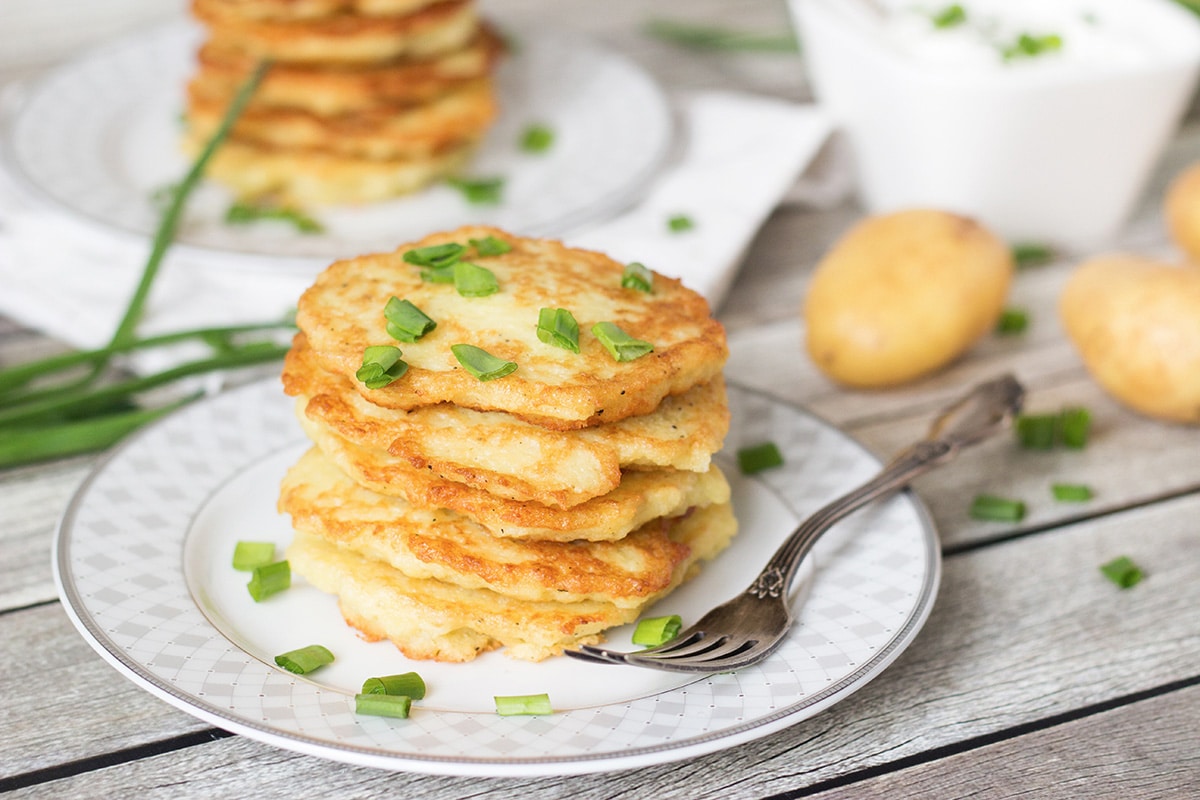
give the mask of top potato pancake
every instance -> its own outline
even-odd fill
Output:
[[[652,293],[621,287],[623,265],[600,253],[569,248],[556,241],[516,237],[494,228],[472,226],[434,235],[391,252],[338,261],[325,270],[299,300],[297,321],[321,367],[351,380],[356,390],[374,405],[406,410],[444,402],[478,410],[503,411],[552,429],[576,429],[652,412],[666,396],[681,393],[720,374],[728,354],[723,327],[711,317],[706,300],[676,280],[655,274]],[[410,249],[452,242],[464,244],[491,236],[509,242],[511,252],[483,258],[471,251],[465,259],[494,272],[500,291],[487,297],[461,297],[452,284],[423,282],[420,268],[404,261],[403,254]],[[355,378],[366,346],[397,344],[410,368],[404,376],[382,389],[369,389]],[[397,343],[388,336],[383,311],[390,297],[408,300],[437,322],[438,327],[414,343]],[[535,333],[540,308],[567,308],[579,322],[579,354],[541,342]],[[480,381],[460,366],[451,351],[452,344],[470,344],[518,365],[516,371],[499,379]],[[600,321],[612,321],[632,337],[652,343],[653,352],[631,361],[617,362],[590,331]]]

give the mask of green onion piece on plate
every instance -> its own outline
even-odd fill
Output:
[[[678,233],[692,230],[695,226],[694,222],[691,217],[684,215],[674,215],[669,218],[667,223],[669,231]]]
[[[512,245],[508,242],[493,236],[488,236],[482,239],[469,239],[470,245],[475,248],[477,255],[481,257],[495,256],[507,253],[512,250]]]
[[[241,571],[251,571],[258,567],[272,563],[274,559],[275,544],[271,542],[249,541],[238,541],[235,546],[232,562],[233,569]]]
[[[1144,572],[1126,556],[1120,556],[1108,562],[1100,567],[1101,572],[1110,580],[1122,589],[1129,588],[1137,584],[1144,578]]]
[[[355,694],[355,713],[360,715],[377,716],[404,719],[408,718],[412,700],[410,696],[381,694]]]
[[[320,645],[310,645],[305,647],[283,653],[274,657],[276,665],[290,672],[303,675],[311,672],[334,661],[334,656],[328,649]]]
[[[364,681],[361,692],[363,695],[378,694],[405,696],[415,699],[423,699],[426,693],[426,685],[421,677],[414,671],[400,674],[369,678]]]
[[[504,716],[527,715],[543,715],[553,713],[548,694],[542,694],[511,696],[495,696],[494,698],[497,714]]]
[[[749,475],[771,468],[781,466],[784,462],[782,455],[776,444],[772,442],[765,442],[760,444],[742,448],[737,451],[737,457],[740,471],[744,474]]]
[[[419,266],[439,268],[452,266],[466,251],[466,247],[458,243],[450,242],[444,244],[427,246],[406,251],[402,257],[405,262]]]
[[[380,389],[390,384],[401,377],[407,372],[408,366],[401,358],[402,353],[399,348],[389,345],[381,345],[365,347],[362,366],[355,373],[357,379],[370,389]]]
[[[286,207],[279,207],[256,205],[244,203],[235,203],[228,208],[225,217],[225,223],[234,225],[243,224],[249,224],[259,221],[278,221],[290,224],[302,233],[319,233],[324,232],[324,227],[317,220],[297,209]]]
[[[653,272],[639,262],[631,262],[625,266],[621,280],[621,287],[648,293],[652,291],[653,283]]]
[[[1019,444],[1026,449],[1049,450],[1053,448],[1057,439],[1059,423],[1059,415],[1053,414],[1024,414],[1018,416],[1014,429]]]
[[[543,153],[550,149],[554,142],[554,131],[544,124],[534,124],[527,127],[522,134],[520,141],[521,150],[531,153]]]
[[[1091,417],[1090,412],[1085,408],[1077,407],[1063,409],[1060,415],[1060,434],[1063,445],[1071,448],[1080,449],[1086,446],[1090,429]]]
[[[1025,332],[1028,326],[1028,315],[1026,311],[1022,309],[1004,309],[995,327],[995,332],[1000,335],[1016,334]]]
[[[591,331],[615,360],[620,362],[631,361],[643,356],[653,351],[653,344],[632,337],[612,322],[602,321],[592,326]]]
[[[946,29],[954,27],[964,23],[967,17],[964,9],[961,5],[956,3],[948,6],[934,13],[931,18],[935,28],[942,29]]]
[[[385,306],[384,312],[387,333],[393,338],[403,342],[415,342],[427,333],[436,328],[436,322],[429,317],[410,301],[391,297]]]
[[[639,620],[632,637],[632,643],[651,647],[664,644],[677,637],[681,629],[681,617],[677,615],[670,615]]]
[[[449,179],[448,184],[460,191],[468,203],[475,205],[495,205],[500,203],[502,199],[502,193],[505,181],[503,177],[493,177],[491,178],[469,179]]]
[[[460,296],[475,298],[488,296],[497,293],[500,289],[499,284],[494,274],[488,269],[469,262],[460,261],[453,265],[453,281],[456,290]]]
[[[274,594],[289,588],[291,583],[290,563],[286,560],[254,567],[247,588],[255,602],[259,602]]]
[[[1016,522],[1024,518],[1026,510],[1025,504],[1021,501],[983,494],[976,497],[973,502],[969,512],[971,517],[978,520],[993,521]]]
[[[540,341],[576,353],[580,353],[579,340],[579,325],[569,310],[558,308],[542,308],[539,312],[539,316],[536,329],[536,335]]]
[[[1062,502],[1085,502],[1092,499],[1095,495],[1089,486],[1080,484],[1074,484],[1056,483],[1051,486],[1052,493],[1055,499]]]
[[[508,361],[495,357],[484,350],[475,346],[467,344],[457,344],[450,347],[456,359],[468,372],[481,381],[487,381],[503,377],[515,371],[518,365],[514,362]]]
[[[423,267],[420,271],[420,276],[423,282],[432,283],[450,284],[454,283],[454,274],[453,263],[452,265],[441,267]]]

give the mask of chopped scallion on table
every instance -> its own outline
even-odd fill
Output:
[[[621,281],[621,287],[648,293],[652,291],[653,285],[653,274],[651,270],[639,262],[631,262],[625,266]]]
[[[1132,587],[1141,581],[1144,577],[1144,571],[1126,556],[1120,556],[1102,565],[1100,569],[1103,574],[1116,585],[1123,589]]]
[[[669,231],[678,233],[692,230],[695,226],[694,222],[691,217],[684,215],[674,215],[669,218],[667,223]]]
[[[334,656],[326,647],[319,645],[310,645],[305,647],[294,650],[275,656],[274,660],[277,666],[295,674],[307,674],[334,661]]]
[[[1010,248],[1017,269],[1041,265],[1053,261],[1056,255],[1055,251],[1050,246],[1037,243],[1017,243]]]
[[[380,345],[365,347],[362,365],[355,373],[357,379],[370,389],[379,389],[385,387],[401,377],[407,372],[408,366],[401,358],[402,353],[399,348],[389,345]]]
[[[496,713],[503,716],[528,715],[544,715],[553,713],[548,694],[541,694],[510,696],[494,696]]]
[[[639,620],[632,636],[632,643],[651,647],[664,644],[677,637],[681,629],[681,617],[677,615],[670,615]]]
[[[404,719],[408,718],[411,707],[412,698],[404,695],[376,694],[355,694],[355,713],[361,715],[386,717]]]
[[[592,326],[591,332],[596,337],[615,360],[621,362],[634,360],[653,351],[653,344],[633,337],[611,322],[603,321]]]
[[[247,585],[247,589],[255,602],[260,602],[270,596],[289,588],[291,583],[290,563],[286,560],[253,567],[251,578]]]
[[[468,179],[448,179],[449,185],[460,191],[468,203],[475,205],[495,205],[501,203],[505,179],[500,177]]]
[[[531,153],[544,153],[552,147],[555,138],[553,130],[544,124],[534,124],[527,127],[522,134],[520,141],[521,150]]]
[[[737,451],[737,457],[740,471],[744,474],[749,475],[771,468],[781,466],[784,462],[783,456],[775,443],[771,442],[764,442],[759,444],[742,448]]]
[[[1028,326],[1028,313],[1022,309],[1011,308],[1003,310],[995,328],[996,333],[1002,335],[1016,334],[1025,332]]]
[[[1094,495],[1092,489],[1088,486],[1080,484],[1076,484],[1054,483],[1051,488],[1052,493],[1055,499],[1062,502],[1085,502],[1092,499]]]
[[[1015,428],[1016,435],[1021,446],[1028,449],[1049,450],[1053,448],[1057,439],[1058,424],[1059,420],[1058,415],[1048,414],[1024,414],[1017,417]]]
[[[458,363],[472,375],[481,381],[488,381],[501,378],[515,371],[519,367],[516,363],[495,357],[481,348],[468,344],[456,344],[451,346],[451,350]]]
[[[400,674],[367,678],[362,685],[361,693],[365,695],[374,694],[405,696],[415,699],[423,699],[426,693],[426,684],[417,672],[409,672]]]
[[[569,310],[558,308],[542,308],[539,312],[536,334],[539,340],[550,345],[576,353],[580,353],[579,340],[579,327],[576,320]]]
[[[512,245],[506,241],[490,235],[482,239],[469,239],[469,244],[474,247],[478,256],[482,257],[497,256],[510,252],[512,249]]]
[[[274,562],[275,546],[273,542],[247,541],[238,541],[235,546],[232,562],[233,569],[241,571],[251,571],[258,567]]]
[[[385,305],[384,314],[388,335],[399,341],[410,343],[415,342],[429,332],[436,328],[437,323],[429,317],[410,301],[391,297]]]
[[[1060,414],[1060,436],[1063,444],[1068,447],[1079,449],[1086,446],[1090,430],[1091,418],[1090,412],[1086,409],[1081,407],[1064,408]]]
[[[453,265],[453,281],[456,290],[460,296],[474,298],[485,297],[496,293],[501,289],[494,273],[488,269],[469,262],[459,261]]]
[[[985,494],[975,497],[970,509],[970,516],[975,519],[987,521],[1017,522],[1024,518],[1026,510],[1025,502]]]

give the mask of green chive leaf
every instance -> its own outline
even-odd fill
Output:
[[[1053,448],[1057,439],[1059,416],[1052,414],[1023,414],[1018,416],[1014,430],[1021,446],[1027,449],[1044,450],[1049,450]]]
[[[419,266],[437,268],[442,268],[451,266],[461,258],[467,248],[458,243],[451,242],[443,244],[411,249],[405,252],[402,257],[405,262]]]
[[[469,262],[461,262],[454,263],[453,272],[453,281],[456,290],[460,296],[476,298],[488,296],[497,293],[500,287],[495,275],[488,269]]]
[[[536,335],[540,341],[576,353],[580,353],[579,340],[579,326],[571,312],[565,309],[557,308],[540,308],[536,331]]]
[[[467,344],[457,344],[451,346],[452,352],[459,364],[463,366],[468,372],[481,381],[487,381],[503,377],[515,371],[518,364],[498,358],[475,346]]]
[[[391,337],[399,341],[411,343],[416,341],[436,327],[437,323],[425,314],[416,306],[409,301],[391,297],[385,306],[384,315],[387,322],[386,330]]]
[[[652,291],[653,285],[653,272],[644,265],[638,262],[631,262],[625,266],[621,280],[621,287],[648,293]]]
[[[1060,434],[1062,442],[1065,446],[1076,449],[1080,449],[1086,446],[1090,430],[1091,418],[1090,412],[1085,408],[1079,407],[1063,408],[1060,414]]]
[[[1052,492],[1055,499],[1062,502],[1085,502],[1092,499],[1094,494],[1092,490],[1088,485],[1076,484],[1054,483],[1051,488]]]
[[[365,695],[372,694],[379,694],[399,696],[406,696],[417,700],[425,698],[426,686],[422,678],[415,671],[400,674],[369,678],[364,681],[361,692]]]
[[[275,547],[274,543],[257,541],[238,541],[235,546],[232,562],[233,569],[241,571],[251,571],[258,567],[270,564],[274,561]]]
[[[401,695],[373,694],[355,694],[355,713],[360,715],[377,716],[404,719],[408,718],[412,701],[412,697]]]
[[[495,205],[501,202],[505,179],[501,177],[491,177],[493,178],[469,179],[448,179],[448,184],[460,191],[468,203],[475,205]]]
[[[1108,562],[1100,567],[1101,572],[1110,580],[1119,587],[1123,589],[1129,588],[1140,582],[1144,577],[1144,571],[1126,556],[1120,556]]]
[[[602,321],[592,326],[591,331],[615,360],[620,362],[631,361],[643,356],[653,351],[653,344],[632,337],[612,322]]]
[[[1019,243],[1012,246],[1012,254],[1015,264],[1018,269],[1041,265],[1053,261],[1056,255],[1055,251],[1048,245],[1036,243]]]
[[[936,28],[945,29],[957,26],[966,22],[966,13],[963,7],[958,4],[953,4],[933,14],[932,19],[933,24]]]
[[[454,264],[444,267],[423,267],[420,271],[420,276],[422,281],[430,283],[450,284],[454,283]]]
[[[226,224],[241,225],[249,224],[260,221],[280,221],[293,225],[300,233],[320,233],[324,231],[324,227],[315,219],[296,209],[288,207],[275,207],[243,203],[235,203],[228,208],[225,217]]]
[[[247,588],[255,602],[259,602],[274,594],[289,588],[291,583],[290,563],[286,560],[258,566],[253,569]]]
[[[632,637],[632,643],[651,647],[664,644],[677,637],[681,629],[681,617],[677,615],[670,615],[639,620]]]
[[[303,675],[311,672],[334,661],[334,656],[328,649],[320,645],[310,645],[305,647],[283,653],[274,657],[276,665],[290,672]]]
[[[1001,55],[1006,62],[1019,58],[1030,58],[1061,50],[1063,42],[1061,37],[1055,34],[1036,35],[1027,33],[1021,33],[1013,44],[1001,48]]]
[[[1028,314],[1024,309],[1003,309],[994,331],[999,335],[1006,335],[1017,334],[1025,332],[1028,326]]]
[[[379,389],[385,387],[401,377],[407,372],[408,364],[400,358],[402,354],[399,348],[389,345],[381,345],[365,347],[362,365],[356,372],[356,378],[370,389]]]
[[[684,232],[693,229],[695,225],[691,217],[684,215],[673,215],[668,220],[668,227],[671,232]]]
[[[475,248],[477,255],[481,257],[495,256],[507,253],[512,250],[512,245],[506,241],[490,235],[482,239],[469,239],[470,245]]]
[[[760,444],[739,449],[737,455],[740,470],[743,474],[750,475],[771,468],[781,466],[784,462],[782,455],[776,444],[772,442],[765,442]]]
[[[525,129],[520,140],[520,148],[526,152],[540,154],[550,149],[554,142],[554,131],[544,124],[532,124]]]
[[[494,698],[497,714],[504,716],[525,715],[544,715],[553,713],[548,694],[541,694],[514,696],[495,696]]]
[[[1024,518],[1027,506],[1021,501],[983,494],[975,498],[970,509],[970,516],[975,519],[989,521],[1017,522]]]

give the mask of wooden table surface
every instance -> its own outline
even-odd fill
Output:
[[[974,381],[1012,370],[1029,389],[1027,408],[1035,412],[1082,404],[1094,413],[1093,435],[1083,451],[1023,451],[1008,437],[990,441],[915,484],[941,533],[944,579],[932,615],[912,646],[871,684],[823,713],[768,737],[679,764],[564,778],[478,779],[383,772],[324,761],[225,733],[153,697],[108,667],[74,630],[57,598],[49,567],[55,522],[95,458],[81,457],[0,472],[0,731],[0,789],[15,797],[292,797],[318,787],[321,796],[436,798],[702,798],[1197,797],[1200,785],[1200,429],[1155,422],[1119,407],[1090,380],[1060,328],[1055,309],[1059,288],[1084,252],[1018,273],[1010,304],[1029,309],[1032,326],[1020,337],[989,337],[953,366],[922,382],[886,392],[846,392],[819,376],[803,353],[799,306],[815,260],[862,213],[850,202],[826,210],[784,205],[763,226],[719,315],[731,338],[730,378],[827,418],[883,457],[922,434],[933,411]],[[509,28],[535,24],[585,32],[636,58],[671,90],[721,87],[798,100],[807,96],[798,55],[693,52],[646,37],[639,29],[649,3],[509,0],[487,6]],[[1184,127],[1117,248],[1170,256],[1161,216],[1162,187],[1182,166],[1200,158],[1200,130]],[[769,31],[787,29],[781,2],[680,1],[653,5],[655,15]],[[1030,512],[1018,525],[973,521],[966,512],[972,496],[984,491],[1026,499]],[[37,333],[0,321],[0,363],[8,364],[58,347]],[[1141,585],[1122,591],[1101,576],[1098,566],[1119,554],[1133,558],[1148,574]],[[1090,484],[1097,497],[1085,504],[1055,503],[1047,488],[1055,479]]]

